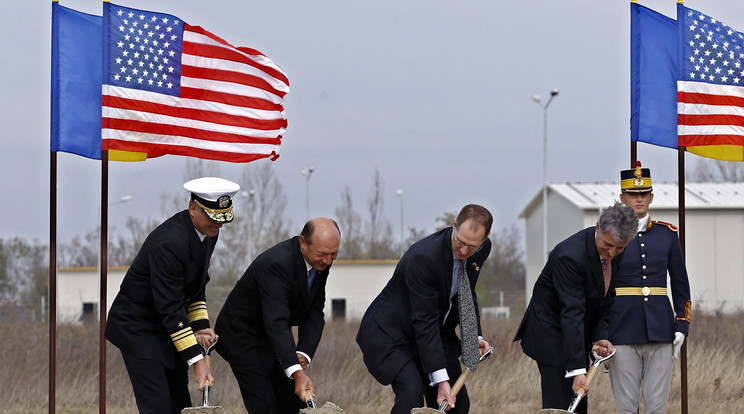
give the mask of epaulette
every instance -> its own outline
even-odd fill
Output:
[[[678,231],[678,227],[670,223],[664,222],[665,221],[654,220],[653,223],[664,226],[668,227],[671,231],[676,232]]]

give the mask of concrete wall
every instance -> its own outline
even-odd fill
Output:
[[[349,320],[361,318],[369,305],[381,291],[390,279],[397,264],[396,260],[388,261],[337,261],[332,266],[326,288],[326,303],[324,311],[327,320],[333,317],[331,306],[334,299],[345,301],[345,318]]]
[[[332,300],[343,301],[344,307],[344,316],[347,320],[360,319],[373,299],[377,296],[392,276],[397,261],[336,261],[331,269],[326,289],[326,303],[324,311],[327,320],[333,318]],[[84,304],[94,304],[96,310],[88,316],[98,320],[99,286],[98,268],[67,268],[58,270],[57,295],[57,317],[60,322],[79,322],[83,316]],[[117,294],[127,268],[112,268],[108,270],[107,294],[108,310]],[[210,309],[212,316],[216,317],[219,309]]]
[[[98,269],[93,267],[67,268],[59,269],[57,273],[57,317],[60,322],[79,322],[83,316],[84,303],[94,304],[94,313],[90,316],[97,320],[99,312],[99,298],[100,294],[99,273]],[[110,307],[118,291],[127,269],[123,267],[117,267],[108,269],[107,276],[107,312]]]

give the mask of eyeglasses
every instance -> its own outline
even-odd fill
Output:
[[[457,235],[457,228],[453,226],[453,241],[455,249],[461,249],[464,247],[466,247],[469,253],[474,253],[480,250],[483,245],[483,241],[480,245],[474,246],[476,245],[470,245],[462,241]]]

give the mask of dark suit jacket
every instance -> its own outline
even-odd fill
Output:
[[[450,349],[459,349],[459,341],[454,328],[459,322],[457,295],[450,302],[453,274],[452,227],[433,234],[413,244],[400,260],[390,281],[369,307],[365,313],[356,339],[363,353],[365,364],[372,375],[382,384],[388,385],[406,362],[415,358],[419,359],[426,374],[446,367],[445,348]],[[480,269],[490,252],[491,242],[487,239],[482,248],[465,262],[478,318],[478,333],[481,334],[477,297],[474,291]],[[453,302],[452,307],[446,321],[444,317]]]
[[[207,268],[218,237],[208,237],[206,247],[202,244],[190,218],[188,210],[184,210],[162,223],[147,237],[125,276],[108,315],[104,336],[124,353],[140,358],[158,361],[172,368],[175,352],[185,361],[198,355],[202,352],[192,332],[209,327],[209,323],[205,299],[205,287],[209,279]]]
[[[302,351],[312,358],[319,344],[324,326],[325,287],[330,268],[316,273],[311,290],[308,294],[308,275],[305,262],[300,250],[299,235],[278,244],[259,255],[251,264],[232,290],[218,316],[215,331],[220,337],[216,349],[229,363],[252,368],[268,374],[278,361],[281,370],[299,362],[295,351]],[[292,326],[298,326],[298,340],[295,346]]]
[[[615,257],[612,261],[612,277],[610,287],[606,296],[604,292],[604,281],[599,254],[595,244],[595,227],[590,227],[575,234],[557,245],[552,251],[534,287],[532,297],[514,340],[521,340],[521,345],[525,353],[537,362],[552,366],[564,368],[568,371],[587,367],[592,342],[602,339],[608,339],[607,330],[611,309],[615,296],[614,286],[616,273],[623,254]]]

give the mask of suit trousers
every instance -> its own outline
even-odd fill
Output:
[[[131,381],[138,409],[141,414],[163,414],[167,413],[180,414],[183,408],[192,406],[188,386],[188,366],[174,353],[174,369],[170,369],[157,361],[141,359],[124,353],[122,355],[127,371]]]
[[[619,413],[638,413],[642,391],[645,413],[652,414],[665,413],[671,381],[673,363],[672,356],[674,346],[670,343],[650,343],[646,344],[624,345],[616,345],[617,351],[610,364],[610,377],[612,389]]]
[[[249,367],[231,364],[231,368],[237,380],[246,410],[250,414],[297,414],[301,408],[308,408],[296,395],[294,389],[294,380],[287,377],[277,364],[268,375],[257,371]]]
[[[538,362],[537,364],[541,375],[542,409],[548,408],[555,409],[567,410],[573,399],[575,394],[572,388],[574,377],[565,378],[566,370],[563,368],[546,365]],[[583,414],[587,414],[587,397],[583,397],[575,412]]]
[[[391,384],[395,397],[395,402],[390,414],[409,414],[413,408],[423,407],[424,401],[427,407],[436,408],[440,407],[437,403],[437,386],[429,386],[430,381],[427,373],[424,373],[418,358],[407,362],[396,375]],[[453,351],[449,353],[445,345],[445,352],[450,386],[454,385],[461,372],[460,362],[455,351],[456,346],[451,347]],[[448,410],[447,414],[468,414],[470,406],[470,402],[466,387],[464,385],[456,397],[455,408]]]

